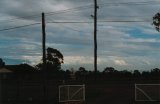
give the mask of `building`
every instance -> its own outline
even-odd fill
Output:
[[[6,78],[7,80],[7,76],[8,78],[9,76],[12,72],[12,71],[3,67],[1,68],[0,69],[0,104],[2,104],[2,96],[3,86],[3,82]]]

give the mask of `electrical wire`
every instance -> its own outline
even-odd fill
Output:
[[[157,3],[160,3],[160,1],[148,1],[144,2],[124,2],[110,3],[101,3],[97,4],[102,6],[105,5],[111,6],[124,5],[149,5],[156,4],[160,5]],[[89,4],[87,5],[81,6],[67,9],[63,10],[60,10],[52,12],[46,12],[46,14],[45,12],[46,16],[58,14],[69,12],[74,11],[72,10],[78,11],[82,9],[90,8],[94,6],[94,4]],[[23,18],[24,19],[37,18],[41,16],[38,14],[35,15],[25,16],[9,19],[4,20],[0,20],[0,22],[5,22],[3,21],[8,22],[14,22],[14,20],[22,19]]]
[[[82,32],[80,30],[69,27],[62,24],[57,24],[64,27],[73,31],[80,32]],[[47,18],[51,20],[49,21],[54,21],[50,18]]]
[[[74,10],[78,11],[82,9],[91,8],[92,5],[93,7],[93,4],[88,4],[90,5],[81,6],[67,9],[63,10],[60,10],[52,12],[46,12],[45,15],[46,16],[54,15],[68,12],[72,12]],[[25,19],[36,18],[40,18],[41,17],[40,14],[36,14],[36,15],[25,16],[13,18],[10,19],[0,20],[0,24],[2,22],[16,22],[13,20]]]
[[[42,23],[31,23],[33,24],[29,24],[20,26],[13,27],[2,29],[0,29],[0,31],[6,31],[16,29],[20,28],[27,27],[40,24]]]
[[[100,21],[96,21],[99,22],[151,22],[148,20],[102,20]],[[65,23],[63,24],[68,23],[94,23],[91,21],[54,21],[50,22],[46,22],[49,23],[63,23],[61,24]]]
[[[102,6],[105,5],[110,6],[114,6],[127,5],[151,5],[155,4],[156,5],[160,5],[160,1],[148,1],[144,2],[122,2],[108,3],[101,3],[97,4]]]
[[[102,21],[103,23],[108,22],[122,22],[126,23],[135,22],[135,23],[142,22],[151,22],[148,20],[104,20],[100,21],[96,21],[101,23]],[[57,23],[64,24],[78,24],[81,23],[79,24],[83,23],[81,24],[85,23],[89,24],[87,23],[94,23],[91,21],[53,21],[51,22],[46,22],[46,24],[49,23],[54,23],[59,24]],[[32,23],[34,24],[30,24],[19,26],[9,28],[1,29],[0,30],[0,31],[4,31],[16,29],[25,27],[29,27],[29,26],[41,24],[42,23]]]
[[[152,22],[149,20],[104,20],[100,21],[96,21],[99,22],[126,22],[124,23],[131,22]]]
[[[118,5],[143,5],[150,4],[148,5],[155,3],[157,4],[157,2],[159,3],[159,1],[146,1],[148,2],[125,2],[109,3],[101,3],[98,5],[107,5],[111,6]],[[78,10],[78,11],[82,9],[90,8],[94,5],[92,4],[87,4],[89,5],[81,6],[77,7],[68,9],[62,10],[51,12],[47,12],[46,15],[47,16],[58,14],[69,12]],[[97,21],[100,22],[151,22],[148,20],[104,20],[102,21]],[[53,22],[46,22],[49,23],[59,23],[63,24],[70,23],[94,23],[90,21],[53,21],[55,22],[51,21]],[[6,20],[0,21],[1,22],[5,22],[3,21],[10,22],[16,22],[13,20],[16,20],[24,18],[25,19],[34,18],[41,17],[38,15],[33,15],[31,16],[27,16],[16,18]],[[39,23],[34,23],[32,24],[31,24],[20,26],[13,27],[9,28],[1,29],[0,31],[5,31],[19,28],[26,27],[38,24],[41,24]],[[131,16],[127,16],[125,17],[129,17]],[[136,17],[135,15],[134,17]]]
[[[49,12],[45,13],[46,15],[46,16],[58,14],[70,12],[73,12],[73,10],[76,11],[80,11],[80,10],[89,8],[93,7],[93,3],[92,5],[89,5],[77,7],[64,10],[57,11],[53,12]]]
[[[39,15],[33,15],[20,17],[17,17],[9,19],[0,20],[0,23],[4,23],[2,22],[6,23],[11,22],[15,22],[15,20],[23,20],[33,18],[38,18],[42,17],[38,14]]]
[[[45,22],[48,23],[57,23],[55,24],[60,23],[65,24],[68,23],[72,24],[76,23],[74,24],[81,23],[94,23],[90,21],[53,21],[51,22]]]

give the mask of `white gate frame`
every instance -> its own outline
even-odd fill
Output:
[[[144,90],[138,87],[139,86],[143,85],[148,86],[160,86],[160,84],[135,84],[135,101],[143,101],[141,102],[145,101],[146,103],[146,101],[151,102],[155,102],[160,100],[155,100],[150,97]],[[137,90],[144,94],[145,97],[149,99],[147,100],[138,100],[137,97]]]
[[[60,85],[59,88],[59,102],[72,102],[81,101],[85,101],[85,85]],[[68,97],[67,100],[61,101],[61,94],[60,94],[62,86],[63,87],[67,87],[67,93]],[[83,90],[83,99],[77,100],[70,100],[80,91]],[[70,87],[82,87],[78,89],[70,98],[69,94],[70,96]]]

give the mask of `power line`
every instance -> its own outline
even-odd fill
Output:
[[[116,5],[114,6],[121,5],[151,5],[155,3],[155,4],[160,3],[160,1],[148,1],[146,2],[124,2],[110,3],[101,3],[98,5],[102,5],[103,6],[104,5],[113,6]],[[90,5],[81,6],[73,8],[68,8],[70,9],[62,10],[53,12],[49,12],[45,14],[48,16],[48,15],[52,15],[59,14],[69,12],[73,10],[79,11],[79,10],[93,7],[95,5],[93,4],[88,4]]]
[[[141,22],[152,22],[149,20],[103,20],[101,21],[97,21],[100,22],[126,22],[124,23],[131,22],[138,22],[136,23]]]
[[[68,23],[72,23],[70,24],[74,23],[72,24],[76,23],[74,24],[81,23],[94,23],[90,21],[53,21],[51,22],[45,22],[48,23],[57,23],[55,24],[60,23],[65,24]]]
[[[30,24],[19,26],[13,27],[2,29],[0,31],[6,31],[16,29],[20,28],[27,27],[40,24],[42,23],[32,23],[34,24]]]
[[[144,2],[121,2],[107,3],[101,3],[97,4],[102,6],[105,5],[111,6],[124,5],[149,5],[156,4],[160,3],[160,1],[148,1]],[[52,12],[48,12],[44,13],[46,14],[46,16],[58,14],[69,12],[70,12],[74,10],[78,11],[82,9],[90,8],[94,6],[94,4],[89,4],[87,5],[81,6],[67,9],[63,10],[60,10]],[[25,16],[13,18],[4,20],[0,20],[0,23],[5,21],[6,22],[16,22],[13,20],[24,19],[39,18],[40,18],[40,14],[34,14],[36,15]]]
[[[82,6],[68,9],[64,10],[57,11],[53,12],[48,12],[46,13],[47,17],[49,15],[62,14],[60,13],[72,12],[73,10],[78,11],[80,11],[82,9],[90,8],[94,5],[91,4],[90,5]]]
[[[113,22],[113,23],[116,22],[116,23],[119,22],[130,23],[130,22],[134,23],[135,21],[135,23],[144,22],[151,22],[148,20],[104,20],[100,21],[96,21],[100,23]],[[94,23],[91,21],[55,21],[53,22],[47,22],[45,23],[50,23],[63,24],[79,24],[88,23],[86,24],[90,23]],[[42,24],[40,23],[32,23],[34,24],[30,24],[19,26],[9,28],[1,29],[0,31],[6,31],[20,28],[27,27],[34,25]],[[76,31],[78,31],[77,29]]]
[[[71,8],[63,10],[53,11],[55,12],[49,12],[45,13],[46,15],[47,16],[59,14],[63,13],[72,12],[70,11],[74,10],[78,11],[82,9],[91,8],[92,5],[91,4],[89,5],[81,6],[73,8]],[[40,18],[40,15],[38,14],[35,15],[25,16],[14,18],[4,20],[0,20],[0,23],[3,23],[6,22],[4,23],[8,22],[6,23],[11,22],[15,22],[15,20],[18,20],[23,19],[23,20],[27,19],[36,18]]]
[[[9,19],[0,20],[0,23],[4,23],[3,22],[5,23],[8,22],[6,23],[11,22],[15,22],[15,20],[23,20],[33,18],[38,18],[36,17],[40,18],[40,15],[38,13],[37,15],[33,15],[27,16],[17,17]]]
[[[77,29],[66,26],[62,24],[59,24],[59,25],[64,27],[65,28],[69,29],[73,31],[81,32],[83,32]],[[50,18],[48,18],[49,20],[53,22],[54,21]]]
[[[121,2],[107,3],[101,3],[97,4],[100,5],[104,6],[102,5],[113,6],[126,5],[151,5],[155,4],[156,5],[160,5],[160,4],[157,3],[160,3],[160,1],[147,1],[145,2]]]
[[[67,9],[63,10],[60,10],[52,12],[47,12],[45,13],[47,17],[48,16],[58,14],[69,12],[71,12],[73,10],[80,11],[78,10],[83,9],[89,8],[94,5],[88,4],[90,5],[81,6]],[[40,18],[40,14],[36,14],[36,15],[25,16],[13,18],[10,19],[0,20],[0,24],[1,23],[5,21],[6,22],[16,22],[13,20],[25,19],[36,18]]]
[[[148,20],[102,20],[100,21],[96,21],[99,22],[151,22]],[[53,21],[51,22],[46,22],[49,23],[57,23],[55,24],[59,23],[63,23],[61,24],[65,23],[63,24],[68,23],[94,23],[91,21]]]

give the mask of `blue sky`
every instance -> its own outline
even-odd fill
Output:
[[[160,33],[155,30],[152,24],[152,17],[158,12],[160,12],[160,1],[158,0],[118,0],[97,0],[99,5],[98,14],[98,27],[97,31],[98,51],[98,70],[102,71],[106,67],[113,67],[119,70],[125,70],[123,69],[132,70],[138,69],[141,70],[149,70],[157,67],[160,68],[160,52]],[[46,13],[46,28],[47,42],[46,46],[49,47],[55,48],[61,51],[64,56],[64,63],[62,66],[63,69],[69,69],[74,68],[76,71],[80,66],[84,67],[88,70],[93,70],[94,57],[93,34],[93,23],[48,23],[51,22],[56,22],[54,21],[63,22],[79,21],[82,22],[86,21],[89,22],[93,22],[92,16],[94,11],[93,0],[25,0],[2,0],[0,3],[0,30],[20,26],[37,23],[41,23],[41,13],[44,12]],[[12,30],[0,31],[0,57],[4,60],[6,64],[20,64],[26,62],[32,65],[35,65],[41,62],[42,54],[42,50],[41,39],[42,41],[41,24],[21,28],[13,29]],[[101,22],[104,21],[126,21],[144,21],[146,22]]]

